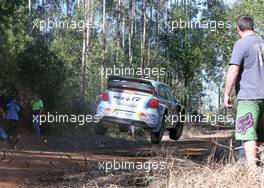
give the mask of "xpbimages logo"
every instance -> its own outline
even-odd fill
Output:
[[[46,115],[33,115],[33,123],[38,123],[41,125],[45,123],[76,123],[80,126],[91,123],[98,123],[99,119],[100,118],[96,115],[86,114],[77,114],[79,115],[73,114],[58,114],[56,111],[55,114],[51,114],[49,111]]]
[[[80,31],[84,31],[86,27],[87,28],[101,29],[103,22],[101,22],[93,20],[86,20],[88,21],[80,20],[57,20],[52,18],[48,18],[44,20],[37,19],[33,20],[33,24],[32,29],[37,29],[41,31],[47,31],[53,29],[67,29],[65,30],[74,29]]]
[[[139,77],[143,77],[149,79],[152,77],[163,76],[165,75],[166,71],[166,69],[164,68],[158,68],[154,67],[154,68],[147,67],[143,68],[139,67],[135,68],[125,67],[118,67],[114,65],[113,67],[109,67],[100,69],[100,74],[107,77],[110,76],[122,76]]]
[[[152,170],[161,170],[166,168],[166,162],[162,161],[147,161],[143,162],[139,161],[126,161],[120,160],[122,161],[117,161],[115,158],[113,161],[99,162],[98,164],[98,168],[99,170],[103,170],[107,173],[113,171],[126,170],[142,170],[146,172],[150,172]]]
[[[222,21],[208,20],[195,20],[197,21],[191,20],[184,20],[180,18],[179,20],[171,20],[163,22],[160,25],[160,29],[164,29],[168,30],[173,31],[177,29],[187,29],[185,28],[192,29],[208,29],[211,31],[215,31],[218,29],[231,28],[232,26],[232,22],[230,21],[226,21],[220,20]]]
[[[215,125],[218,123],[230,123],[234,121],[234,120],[233,116],[229,114],[227,115],[223,115],[219,114],[219,115],[214,114],[210,115],[201,115],[185,114],[179,113],[181,114],[171,115],[166,115],[165,118],[165,122],[170,124],[173,125],[179,122],[182,123],[198,123],[196,122],[205,123],[210,123],[211,125]]]

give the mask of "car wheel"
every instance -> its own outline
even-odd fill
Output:
[[[97,125],[96,124],[94,129],[96,134],[97,135],[105,135],[107,131],[107,128],[104,127],[100,124]]]
[[[163,118],[162,122],[162,126],[160,131],[158,132],[151,132],[151,143],[155,144],[159,144],[161,142],[162,138],[165,128],[165,118]]]
[[[179,123],[175,128],[170,128],[169,131],[169,138],[172,140],[177,140],[181,137],[183,130],[184,125],[183,123]]]

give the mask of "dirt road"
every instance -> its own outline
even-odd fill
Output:
[[[48,186],[55,185],[60,182],[67,181],[74,178],[74,174],[80,174],[88,172],[91,179],[104,177],[105,173],[104,169],[100,169],[99,162],[111,161],[115,160],[120,161],[147,161],[150,157],[154,158],[159,156],[162,152],[170,152],[171,155],[179,157],[188,156],[200,156],[210,152],[215,140],[219,141],[226,140],[232,136],[232,131],[218,131],[195,137],[191,139],[183,139],[177,142],[168,140],[166,136],[164,138],[162,143],[158,146],[154,146],[145,141],[128,141],[124,144],[122,140],[117,139],[112,143],[107,139],[103,142],[98,143],[98,139],[89,138],[95,142],[88,146],[84,142],[75,147],[71,146],[70,147],[62,141],[58,143],[52,141],[52,138],[48,139],[48,143],[42,143],[42,147],[34,147],[30,146],[24,147],[18,150],[8,150],[3,142],[1,143],[0,164],[0,187],[25,187]],[[61,151],[56,148],[64,148]],[[33,140],[28,140],[26,141],[30,142]],[[51,147],[51,144],[56,147]],[[79,176],[75,178],[80,178]]]

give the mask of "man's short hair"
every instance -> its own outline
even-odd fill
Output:
[[[250,16],[240,16],[237,20],[237,25],[242,32],[245,31],[250,30],[254,30],[254,19]]]

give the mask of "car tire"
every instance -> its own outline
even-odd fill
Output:
[[[162,121],[162,126],[160,131],[158,132],[151,132],[151,143],[155,144],[159,144],[161,141],[164,133],[165,127],[165,118],[163,118]]]
[[[172,140],[177,140],[181,137],[183,130],[184,125],[183,123],[179,123],[175,128],[170,128],[169,131],[169,138]]]
[[[104,127],[100,124],[96,125],[95,126],[94,130],[96,134],[97,135],[105,135],[107,132],[107,128]]]

